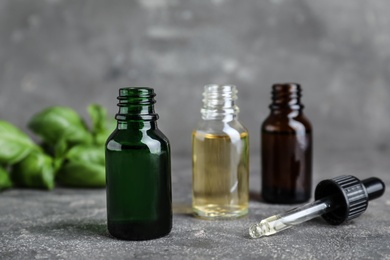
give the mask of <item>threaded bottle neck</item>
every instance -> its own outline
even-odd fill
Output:
[[[127,88],[121,88],[119,91],[119,96],[116,98],[120,101],[118,103],[119,111],[114,118],[119,121],[156,121],[159,115],[154,112],[154,105],[156,102],[154,99],[155,96],[154,89],[150,88],[142,87],[129,87]]]
[[[280,110],[284,109],[293,110],[300,110],[304,108],[304,106],[300,103],[301,95],[301,87],[299,84],[295,83],[284,83],[282,84],[274,84],[272,87],[272,102],[270,106],[271,110]]]
[[[235,85],[220,85],[213,84],[204,86],[203,101],[203,106],[201,109],[202,118],[205,120],[219,120],[228,121],[232,120],[237,117],[239,112],[239,108],[235,105],[235,101],[237,98],[237,91]]]

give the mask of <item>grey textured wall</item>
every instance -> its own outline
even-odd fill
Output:
[[[352,152],[357,149],[381,152],[390,148],[390,2],[386,0],[298,0],[294,1],[280,0],[215,0],[211,1],[147,0],[130,1],[78,0],[0,0],[0,117],[22,127],[33,114],[50,105],[65,105],[73,107],[86,116],[85,107],[92,102],[100,103],[107,107],[112,115],[116,112],[117,89],[126,86],[154,86],[158,95],[156,109],[160,115],[159,126],[171,141],[174,155],[191,155],[190,134],[200,117],[201,96],[203,85],[210,83],[228,83],[237,85],[239,93],[240,120],[249,128],[252,153],[256,156],[259,151],[259,125],[268,113],[271,83],[289,81],[302,83],[304,91],[303,101],[306,106],[306,113],[314,124],[316,161],[324,151],[341,150]]]

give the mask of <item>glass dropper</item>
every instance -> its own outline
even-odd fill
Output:
[[[341,176],[328,180],[321,181],[317,186],[315,192],[315,201],[290,210],[286,212],[269,217],[254,225],[249,228],[249,234],[251,238],[259,238],[265,236],[269,236],[296,225],[312,219],[316,217],[321,216],[329,223],[333,225],[338,225],[361,215],[366,209],[368,205],[368,201],[379,197],[385,192],[385,184],[379,179],[374,177],[366,179],[362,181],[353,176],[348,175],[346,176]]]

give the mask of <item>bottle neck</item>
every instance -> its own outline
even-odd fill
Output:
[[[204,87],[203,100],[203,106],[201,109],[202,119],[206,120],[210,120],[231,121],[237,118],[239,112],[239,108],[235,105],[235,101],[237,98],[237,91],[235,85],[207,85]]]
[[[301,113],[304,107],[304,105],[300,103],[301,95],[301,88],[299,84],[293,83],[287,83],[283,84],[276,84],[272,86],[272,102],[270,106],[271,112],[275,114],[295,112]]]
[[[115,117],[118,122],[118,129],[128,129],[129,127],[144,128],[157,128],[158,114],[155,113],[154,108],[155,101],[154,99],[155,95],[154,90],[150,88],[138,87],[132,87],[130,88],[122,88],[119,90],[118,103],[119,110]]]

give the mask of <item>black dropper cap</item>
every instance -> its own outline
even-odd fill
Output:
[[[361,215],[366,209],[368,205],[368,201],[382,196],[385,190],[385,184],[378,178],[374,177],[366,179],[362,181],[355,177],[350,175],[346,175],[322,181],[316,186],[315,193],[315,201],[327,197],[331,197],[334,204],[338,206],[336,210],[323,214],[322,216],[327,222],[333,225],[338,225],[357,217]]]

